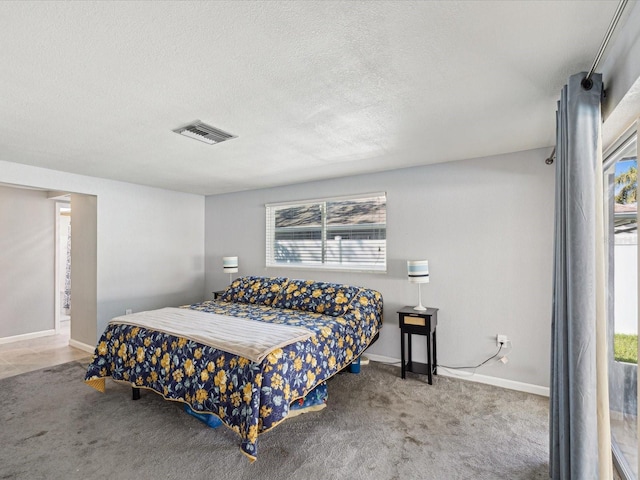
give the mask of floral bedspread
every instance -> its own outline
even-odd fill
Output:
[[[362,289],[358,295],[358,306],[342,316],[332,316],[295,310],[274,308],[262,305],[211,301],[183,307],[197,310],[273,323],[303,326],[316,333],[310,339],[273,351],[260,363],[254,363],[244,358],[205,346],[189,339],[129,325],[110,324],[99,341],[85,378],[85,382],[95,386],[96,382],[109,376],[116,380],[129,382],[134,386],[151,389],[170,399],[188,403],[195,412],[213,413],[241,437],[241,449],[251,460],[255,460],[258,452],[258,435],[276,426],[288,416],[290,403],[304,396],[318,385],[348,365],[362,353],[382,327],[382,298],[377,291]]]

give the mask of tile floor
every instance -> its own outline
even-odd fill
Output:
[[[0,345],[0,379],[68,362],[74,360],[84,360],[88,363],[91,357],[90,353],[68,346],[70,322],[61,322],[61,330],[59,334],[50,336],[14,342]]]

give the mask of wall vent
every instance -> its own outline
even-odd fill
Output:
[[[236,135],[233,135],[211,126],[197,120],[187,125],[174,130],[174,132],[203,142],[212,145],[237,137]]]

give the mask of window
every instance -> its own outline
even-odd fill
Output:
[[[612,447],[618,471],[624,479],[636,479],[638,474],[637,403],[638,339],[638,256],[637,205],[637,144],[635,131],[604,160],[604,189],[607,249],[607,276],[609,340],[609,386]]]
[[[386,193],[376,193],[358,196],[322,199],[266,205],[266,266],[317,268],[386,272]]]

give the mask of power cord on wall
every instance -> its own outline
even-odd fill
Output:
[[[435,366],[447,369],[460,370],[472,369],[474,370],[484,365],[493,359],[497,357],[501,352],[504,346],[504,342],[500,342],[499,347],[496,353],[477,365],[469,366],[450,366],[438,364]],[[502,357],[505,358],[507,357]]]

